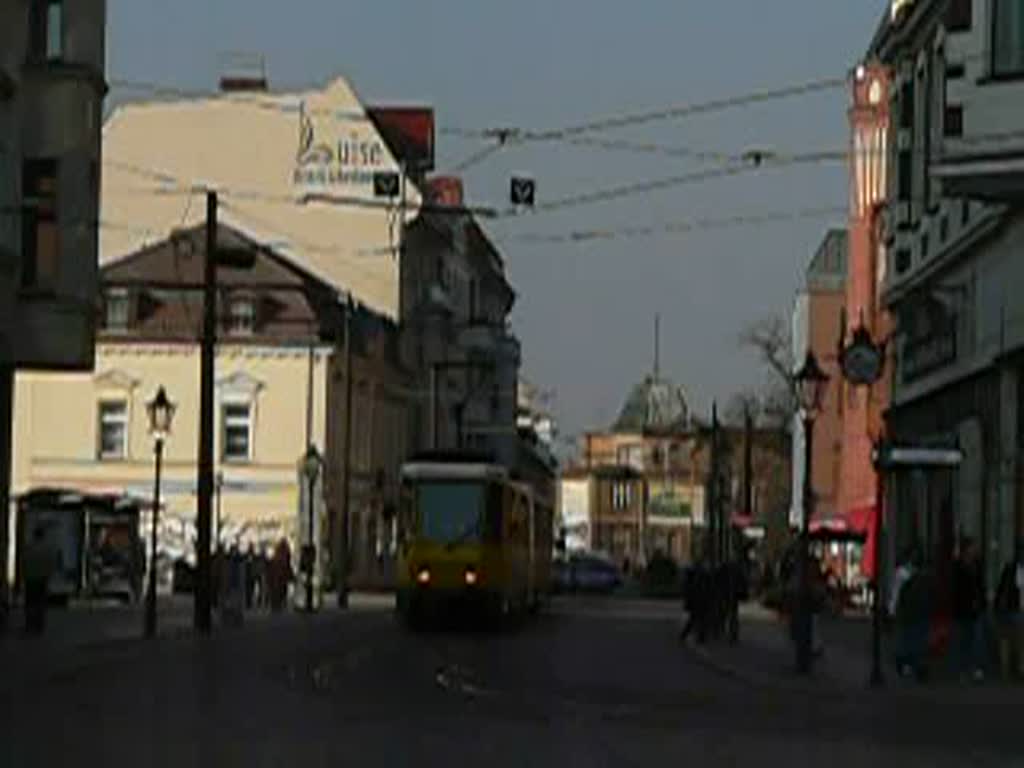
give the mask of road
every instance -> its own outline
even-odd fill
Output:
[[[387,607],[261,622],[236,631],[224,630],[205,640],[170,635],[148,645],[137,643],[58,673],[41,668],[1,693],[4,766],[104,765],[161,766],[425,766],[481,763],[490,766],[648,766],[658,759],[689,760],[700,766],[763,764],[862,766],[1024,765],[1017,708],[981,709],[967,690],[962,698],[944,694],[926,706],[910,706],[896,695],[867,692],[840,697],[777,690],[720,674],[677,642],[674,609],[669,605],[630,600],[564,599],[532,624],[501,633],[442,628],[412,635],[399,627]]]

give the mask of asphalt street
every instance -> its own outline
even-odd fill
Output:
[[[535,621],[500,632],[445,626],[414,634],[402,629],[385,604],[343,614],[335,611],[259,622],[202,639],[176,634],[148,643],[121,643],[115,652],[85,656],[77,663],[36,658],[3,688],[0,766],[427,766],[481,763],[490,766],[631,766],[667,759],[703,766],[764,764],[851,766],[1024,766],[1024,731],[1019,707],[986,696],[984,690],[938,691],[930,698],[864,690],[840,695],[774,688],[722,673],[676,639],[677,617],[672,605],[628,600],[564,599]]]

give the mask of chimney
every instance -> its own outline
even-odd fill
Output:
[[[464,189],[462,180],[458,177],[452,176],[439,176],[431,179],[427,185],[430,202],[435,205],[440,206],[457,208],[464,205]]]
[[[269,86],[264,58],[261,54],[241,52],[222,55],[220,69],[222,73],[219,82],[220,91],[224,93],[253,92],[268,92]]]

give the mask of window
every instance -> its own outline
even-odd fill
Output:
[[[922,261],[926,260],[929,256],[929,237],[927,233],[921,235],[920,242],[920,253]]]
[[[125,458],[127,454],[127,402],[123,400],[111,400],[100,402],[98,410],[98,455],[101,460],[116,460]]]
[[[903,274],[911,267],[911,256],[910,249],[897,249],[895,256],[895,267],[897,274]]]
[[[230,335],[251,335],[255,329],[256,310],[254,302],[250,296],[230,298],[228,310],[228,323],[227,330]]]
[[[940,242],[944,243],[948,240],[949,234],[949,220],[948,215],[943,215],[940,220],[939,229],[939,234]]]
[[[963,107],[946,105],[944,113],[943,132],[945,137],[952,138],[958,138],[963,136]]]
[[[969,31],[972,25],[972,0],[951,0],[946,11],[945,25],[948,31],[956,32]]]
[[[627,482],[617,482],[613,484],[612,495],[613,508],[620,511],[626,509],[630,506],[632,499],[632,486]]]
[[[33,0],[30,7],[29,58],[34,61],[42,61],[59,60],[63,55],[63,0]]]
[[[993,74],[998,75],[1024,75],[1024,0],[994,0],[993,39]]]
[[[222,406],[222,460],[229,462],[243,462],[250,461],[252,457],[252,409],[250,403],[227,403]]]
[[[21,283],[23,288],[52,289],[55,285],[58,270],[59,238],[57,218],[58,184],[57,175],[58,165],[54,158],[26,160],[23,167],[23,189],[24,203],[22,219],[22,266]]]
[[[910,202],[913,194],[913,156],[911,150],[901,150],[898,155],[898,174],[897,183],[898,187],[897,194],[898,200],[902,202]]]
[[[914,83],[912,78],[908,78],[904,83],[901,89],[900,104],[900,118],[899,127],[903,129],[909,129],[913,127],[915,106],[915,92]]]
[[[130,301],[127,289],[121,288],[107,289],[105,300],[105,326],[106,330],[121,331],[127,330],[129,323],[129,317]]]

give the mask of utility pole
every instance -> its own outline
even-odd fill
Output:
[[[711,467],[709,489],[709,534],[710,561],[713,566],[717,566],[718,562],[719,536],[719,495],[720,491],[719,476],[719,452],[717,402],[714,402],[712,408],[711,447]]]
[[[217,191],[207,190],[206,242],[203,281],[203,313],[200,346],[200,408],[197,483],[197,578],[194,601],[194,627],[200,634],[208,634],[211,629],[211,538],[214,448],[214,379],[216,333],[216,272],[217,260],[218,200]]]
[[[753,516],[753,470],[752,466],[753,460],[753,419],[749,403],[744,408],[745,421],[744,466],[744,515]]]
[[[341,497],[342,504],[338,549],[337,598],[338,607],[343,609],[348,607],[349,542],[350,498],[350,485],[352,458],[352,410],[353,388],[353,345],[352,298],[350,293],[346,298],[345,311],[344,340],[345,346],[345,415],[343,440],[344,444]]]

